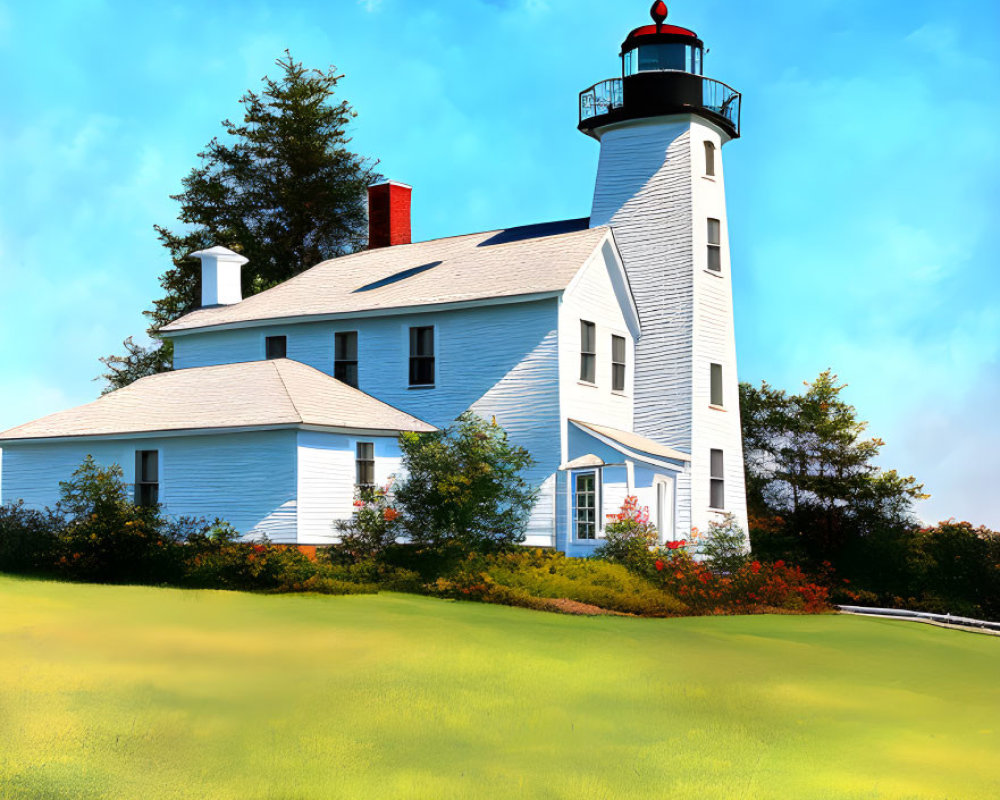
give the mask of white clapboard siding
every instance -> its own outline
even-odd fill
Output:
[[[334,338],[337,331],[358,331],[359,388],[380,400],[441,428],[447,426],[467,408],[504,426],[513,442],[529,449],[536,463],[526,477],[542,489],[527,532],[531,543],[551,546],[554,540],[553,475],[561,462],[559,388],[558,300],[554,299],[457,310],[360,318],[350,321],[312,322],[217,332],[194,333],[175,339],[175,364],[178,369],[262,358],[265,336],[286,335],[288,357],[332,375],[334,371]],[[435,327],[436,384],[433,388],[409,389],[409,327],[430,325]]]
[[[719,152],[724,142],[718,130],[696,117],[679,115],[609,127],[601,132],[601,153],[591,219],[592,226],[611,225],[632,284],[643,331],[636,346],[635,401],[635,432],[691,455],[691,467],[676,477],[675,537],[686,538],[693,526],[702,529],[719,515],[709,510],[710,450],[716,448],[724,450],[726,471],[726,505],[745,526],[746,517],[727,227],[721,157],[717,159],[717,175],[713,180],[704,176],[704,141],[714,141]],[[719,219],[722,229],[723,276],[707,273],[707,219]],[[726,411],[709,408],[710,363],[722,363]]]
[[[295,542],[297,521],[296,496],[296,431],[263,431],[220,435],[200,435],[94,441],[9,443],[4,446],[3,502],[22,499],[33,508],[52,506],[59,500],[59,483],[68,479],[88,454],[102,465],[120,464],[127,484],[135,482],[135,451],[156,449],[160,455],[160,499],[166,515],[226,520],[247,537],[266,536],[276,542]]]
[[[400,450],[397,438],[356,435],[346,435],[301,431],[298,435],[298,491],[299,511],[298,543],[311,545],[330,544],[340,540],[333,526],[336,521],[349,519],[353,513],[355,496],[357,443],[370,442],[374,445],[376,485],[385,486],[391,476],[400,477]]]
[[[634,326],[628,320],[616,292],[613,276],[617,269],[612,245],[608,243],[585,266],[563,298],[559,313],[559,381],[562,413],[561,424],[565,430],[570,418],[630,431],[633,424],[633,392],[636,363]],[[596,383],[591,385],[581,381],[581,321],[593,322],[596,327]],[[625,337],[626,343],[626,380],[624,392],[613,392],[612,375],[612,335]],[[564,462],[569,460],[568,450],[564,449],[562,456]]]

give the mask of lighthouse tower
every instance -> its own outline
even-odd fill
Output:
[[[590,226],[612,226],[638,306],[642,330],[636,349],[634,431],[691,455],[691,470],[677,482],[676,536],[683,539],[691,526],[702,530],[729,511],[746,531],[747,519],[733,316],[731,270],[722,155],[722,146],[740,136],[740,94],[725,84],[703,75],[704,44],[693,31],[666,24],[667,6],[657,1],[651,11],[654,24],[632,30],[622,45],[622,76],[603,81],[580,93],[580,131],[600,141],[600,157]]]

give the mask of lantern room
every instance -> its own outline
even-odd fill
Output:
[[[650,13],[654,24],[637,28],[629,33],[621,48],[622,76],[597,83],[580,94],[580,131],[599,139],[599,129],[607,125],[628,120],[682,113],[695,113],[715,123],[731,138],[739,138],[741,94],[722,82],[704,77],[704,44],[694,31],[665,23],[668,11],[664,1],[654,3]]]

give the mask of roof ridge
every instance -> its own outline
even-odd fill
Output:
[[[293,409],[301,424],[305,424],[305,419],[297,405],[291,391],[290,391],[278,363],[288,359],[279,359],[270,361],[286,394]]]

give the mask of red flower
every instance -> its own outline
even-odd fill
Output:
[[[755,574],[759,574],[762,565],[759,561],[755,561],[750,564],[751,571]]]
[[[383,512],[383,517],[386,522],[391,522],[398,518],[400,514],[396,509],[392,508],[386,508]]]
[[[684,544],[678,541],[672,541],[667,543],[667,547],[671,550],[676,550]]]
[[[657,571],[661,571],[665,568],[665,563],[661,560],[657,560],[655,563],[655,567]]]

